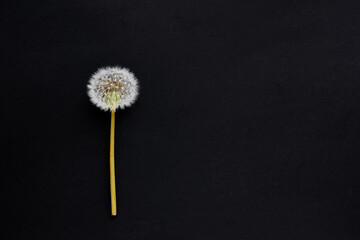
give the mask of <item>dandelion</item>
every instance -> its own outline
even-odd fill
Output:
[[[115,111],[120,108],[130,107],[135,101],[138,95],[138,82],[135,76],[128,69],[119,67],[104,67],[106,68],[101,68],[93,74],[89,81],[88,88],[88,94],[92,103],[105,111],[111,111],[111,120],[110,143],[110,182],[111,204],[111,212],[114,217],[117,214],[116,201],[115,174],[114,150],[115,136]]]

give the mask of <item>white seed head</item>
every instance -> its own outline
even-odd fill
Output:
[[[138,95],[138,82],[136,78],[132,72],[125,68],[117,67],[104,67],[106,68],[101,68],[96,72],[92,76],[89,81],[88,88],[88,94],[92,103],[102,109],[106,111],[114,111],[118,108],[123,109],[132,105],[135,101]]]

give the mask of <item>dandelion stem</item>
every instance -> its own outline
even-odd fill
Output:
[[[115,177],[115,169],[114,152],[115,132],[115,111],[112,111],[111,114],[111,122],[110,141],[110,182],[111,202],[111,212],[112,216],[116,216],[117,215],[116,200],[116,196]]]

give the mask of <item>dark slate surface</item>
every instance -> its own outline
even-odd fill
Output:
[[[65,0],[61,1],[8,1],[2,4],[0,17],[1,69],[0,109],[2,122],[1,147],[3,212],[6,239],[43,239],[202,240],[271,240],[355,240],[360,239],[360,23],[360,1],[247,1],[229,0],[165,1]],[[129,67],[140,80],[141,94],[133,108],[116,113],[116,174],[119,213],[114,219],[110,215],[109,176],[108,160],[110,115],[92,106],[86,94],[86,86],[89,76],[100,66],[117,65]]]

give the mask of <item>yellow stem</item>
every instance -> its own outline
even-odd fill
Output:
[[[110,142],[110,182],[111,202],[111,212],[112,216],[116,216],[117,215],[116,200],[116,196],[115,177],[115,169],[114,152],[115,132],[115,111],[112,111],[111,114],[111,123]]]

